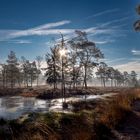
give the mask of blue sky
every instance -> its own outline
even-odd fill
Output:
[[[1,62],[7,59],[7,55],[11,49],[12,50],[15,51],[18,57],[23,56],[23,55],[28,59],[32,60],[38,55],[45,55],[49,50],[50,45],[52,44],[54,39],[60,39],[59,30],[64,34],[66,38],[70,38],[73,34],[74,30],[79,29],[87,31],[89,39],[95,42],[97,46],[102,50],[105,55],[105,60],[108,64],[118,68],[123,71],[126,70],[130,71],[134,69],[138,72],[140,72],[140,33],[135,32],[133,28],[133,24],[139,17],[136,13],[135,8],[138,3],[140,3],[139,0],[0,0],[0,62]]]

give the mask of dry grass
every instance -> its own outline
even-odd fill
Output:
[[[140,99],[140,89],[130,89],[132,90],[127,90],[123,91],[118,95],[117,95],[110,100],[109,100],[102,102],[100,100],[99,104],[98,104],[94,102],[89,102],[85,103],[85,102],[76,103],[75,106],[80,108],[76,113],[68,114],[58,113],[36,114],[31,114],[27,120],[21,122],[20,120],[10,121],[0,120],[0,139],[5,140],[60,140],[92,140],[90,139],[97,140],[107,140],[111,137],[113,140],[113,136],[111,132],[111,129],[117,127],[124,119],[127,115],[133,108],[133,104],[135,101]],[[81,109],[83,111],[79,111]]]
[[[140,95],[140,89],[133,89],[132,91],[132,89],[128,91],[124,91],[115,97],[105,106],[103,114],[101,116],[101,122],[111,128],[113,128],[119,125],[119,123],[121,123],[124,119],[132,110],[133,104],[135,100],[139,99]]]

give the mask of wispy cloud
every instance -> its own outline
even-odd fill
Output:
[[[71,21],[66,20],[62,21],[53,23],[43,24],[45,25],[37,26],[37,27],[25,30],[16,32],[11,34],[13,37],[27,36],[36,35],[45,35],[54,34],[58,34],[59,32],[59,31],[63,33],[64,34],[69,33],[72,31],[69,29],[58,29],[60,30],[56,29],[50,29],[52,28],[60,26],[67,24],[71,23],[69,22]]]
[[[51,34],[56,35],[60,33],[60,32],[64,34],[64,35],[69,34],[71,34],[76,30],[78,29],[51,29],[54,28],[65,25],[71,23],[71,21],[67,20],[62,20],[62,21],[51,23],[49,23],[32,28],[24,30],[3,30],[5,29],[0,30],[0,41],[3,41],[20,37],[36,35],[40,36],[41,35],[53,35]],[[127,19],[129,17],[127,17],[123,18],[114,20],[98,25],[98,26],[85,29],[80,29],[78,30],[82,30],[88,33],[89,34],[95,35],[100,34],[110,34],[114,33],[116,27],[116,25],[114,29],[113,27],[108,28],[107,26],[109,26],[111,24],[122,21]],[[110,11],[115,11],[118,9],[113,9],[115,10],[109,10],[105,11],[105,13],[112,12]],[[98,15],[101,15],[101,13],[98,13]],[[103,12],[102,13],[103,15]]]
[[[132,54],[135,55],[140,55],[140,50],[131,50]]]
[[[17,40],[10,40],[7,42],[18,44],[28,44],[32,43],[31,40],[24,40],[21,39]]]
[[[56,27],[59,27],[70,23],[72,22],[68,20],[64,20],[62,21],[57,22],[53,23],[50,23],[39,26],[32,28],[24,30],[0,30],[0,41],[8,41],[15,40],[15,39],[17,40],[12,42],[17,43],[23,44],[27,43],[30,43],[30,41],[22,40],[17,39],[19,38],[29,36],[38,36],[55,35],[59,35],[60,33],[61,32],[64,36],[65,39],[68,40],[74,36],[74,34],[75,30],[79,30],[84,31],[88,34],[89,38],[91,35],[92,37],[100,35],[105,36],[103,35],[107,35],[111,37],[110,39],[96,40],[95,43],[100,44],[100,45],[110,43],[116,39],[113,39],[114,35],[120,35],[120,34],[116,28],[111,27],[109,28],[107,27],[109,24],[117,22],[118,20],[108,22],[104,23],[99,26],[92,27],[84,29],[68,28],[62,28],[57,29]],[[56,40],[59,41],[60,39]],[[93,40],[94,42],[94,39]]]
[[[113,20],[109,21],[99,25],[101,27],[105,27],[115,23],[121,22],[127,20],[131,18],[132,17],[122,17],[124,18],[120,18]],[[124,25],[119,25],[113,27],[117,28],[125,25],[127,24],[122,24]]]
[[[111,29],[104,28],[102,29],[95,28],[97,29],[93,28],[89,28],[82,31],[85,31],[89,36],[93,36],[101,34],[104,35],[114,35],[112,34],[118,31],[114,29],[109,28]]]
[[[56,35],[60,34],[60,32],[65,35],[67,35],[67,39],[71,37],[71,35],[76,31],[74,30],[79,30],[87,32],[87,34],[94,36],[96,35],[103,34],[101,35],[105,34],[109,34],[108,35],[113,33],[116,31],[113,29],[95,29],[93,26],[92,28],[82,29],[44,29],[46,30],[39,29],[41,30],[37,29],[38,30],[33,29],[17,31],[16,29],[16,31],[14,30],[6,31],[8,32],[4,31],[6,32],[4,36],[2,32],[2,34],[0,34],[0,41],[5,41],[21,37],[29,36],[38,35],[36,36],[47,35]]]
[[[21,37],[22,35],[22,37],[24,36],[28,36],[39,35],[37,36],[46,35],[55,35],[60,34],[60,32],[63,34],[69,34],[73,32],[74,32],[75,29],[46,29],[44,30],[30,30],[29,32],[29,30],[17,32],[11,34],[13,38]]]
[[[138,74],[140,74],[140,61],[131,61],[131,62],[128,62],[123,64],[115,65],[114,68],[118,69],[123,72],[123,71],[128,71],[130,73],[132,71],[135,70]],[[140,76],[140,75],[139,76]]]
[[[24,30],[0,30],[0,41],[3,41],[16,38],[25,36],[38,35],[43,35],[54,34],[58,34],[59,31],[60,31],[65,34],[65,33],[69,33],[72,32],[70,29],[66,30],[68,29],[57,30],[59,29],[50,29],[53,28],[57,27],[67,24],[68,24],[72,21],[67,20],[63,20],[63,21],[56,22],[54,23],[50,23],[35,27],[36,28],[32,28]]]
[[[61,21],[52,23],[45,24],[40,26],[38,26],[34,28],[28,29],[31,30],[41,30],[48,29],[60,26],[71,23],[71,21],[69,20],[65,20]]]
[[[85,30],[85,31],[91,35],[88,36],[94,36],[100,34],[105,34],[103,35],[107,34],[113,36],[110,38],[119,37],[126,37],[126,33],[122,31],[125,31],[122,27],[126,26],[128,24],[121,23],[124,22],[124,21],[129,19],[132,17],[128,16],[130,17],[125,17],[116,19],[102,23],[98,24],[96,27],[92,27]]]
[[[94,40],[95,43],[101,45],[111,43],[115,41],[113,40],[108,40],[98,41]]]
[[[121,62],[127,59],[125,58],[118,58],[111,60],[109,59],[105,62],[109,64],[114,64],[118,62],[121,63],[123,63]]]
[[[109,9],[111,10],[106,10],[92,15],[85,18],[85,19],[89,19],[100,16],[111,13],[119,11],[119,9]]]

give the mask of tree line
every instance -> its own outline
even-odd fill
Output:
[[[96,44],[88,39],[86,32],[76,30],[74,37],[68,40],[64,40],[62,33],[61,36],[61,40],[53,45],[46,54],[45,59],[47,66],[45,69],[41,69],[41,64],[43,60],[43,57],[39,56],[36,57],[35,61],[31,62],[22,56],[19,61],[15,54],[12,50],[8,56],[6,63],[2,64],[1,65],[0,75],[1,83],[2,88],[12,87],[10,88],[19,87],[32,87],[35,82],[38,87],[41,70],[45,70],[46,83],[53,86],[55,91],[60,84],[61,86],[62,92],[65,93],[65,89],[69,87],[71,89],[75,89],[79,86],[82,86],[83,88],[87,88],[89,80],[94,78],[94,69],[97,69],[95,73],[97,78],[101,80],[101,85],[106,86],[106,82],[110,81],[110,86],[137,86],[138,84],[136,71],[132,71],[129,75],[127,71],[122,72],[109,66],[104,62],[100,62],[104,57],[104,55],[100,49],[96,45]]]
[[[0,78],[1,80],[1,85],[3,88],[7,88],[9,87],[13,88],[16,87],[20,87],[24,85],[24,87],[32,87],[34,81],[37,79],[37,86],[38,84],[38,80],[40,72],[41,74],[40,67],[40,61],[43,59],[40,56],[36,57],[36,61],[31,62],[24,57],[22,56],[20,60],[17,59],[15,52],[11,51],[6,62],[7,63],[1,64]]]

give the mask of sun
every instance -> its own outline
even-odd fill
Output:
[[[65,56],[66,54],[66,49],[62,48],[64,49],[60,49],[59,52],[61,57]]]

